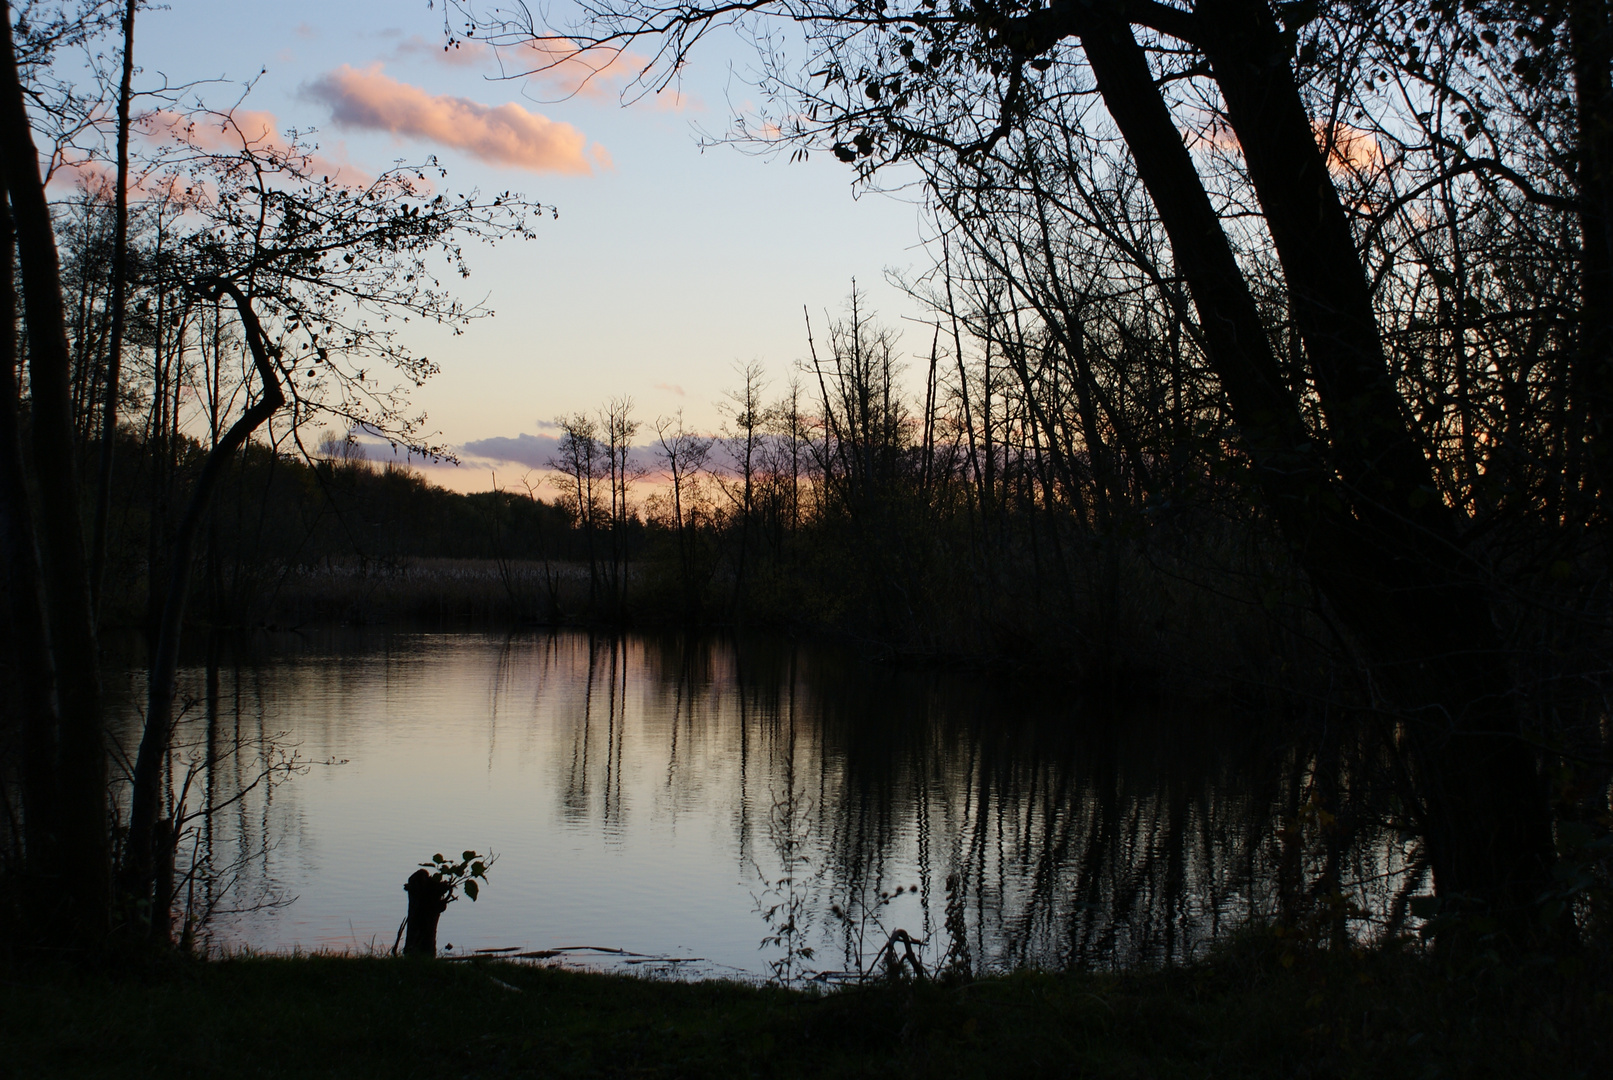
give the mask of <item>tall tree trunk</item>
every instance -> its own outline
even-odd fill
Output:
[[[1580,324],[1574,359],[1574,393],[1580,399],[1589,430],[1583,434],[1590,453],[1588,487],[1601,506],[1613,493],[1613,15],[1608,0],[1570,0],[1567,7],[1579,128],[1575,164],[1581,233]]]
[[[111,313],[99,451],[99,475],[91,557],[92,602],[97,613],[103,594],[118,416],[118,402],[124,333],[127,284],[129,145],[133,63],[132,51],[137,0],[127,0],[123,20],[123,45],[122,68],[117,110],[116,189],[114,196],[114,237],[112,261]]]
[[[22,787],[25,853],[31,888],[46,896],[55,889],[44,880],[54,876],[56,836],[57,736],[54,660],[50,651],[42,569],[27,482],[20,425],[15,282],[13,276],[15,245],[8,199],[0,192],[0,551],[16,649],[15,668],[24,738]]]
[[[111,893],[107,807],[107,768],[96,643],[81,515],[69,384],[70,352],[67,343],[58,253],[11,37],[12,17],[7,0],[0,0],[5,29],[0,42],[0,151],[15,224],[28,335],[34,467],[39,501],[39,524],[50,638],[57,679],[59,728],[58,769],[60,891],[58,896],[71,940],[81,947],[98,947],[109,925]]]

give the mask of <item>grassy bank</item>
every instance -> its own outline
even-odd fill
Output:
[[[586,609],[589,593],[587,564],[481,559],[411,558],[367,566],[354,561],[335,561],[287,570],[277,581],[261,613],[263,622],[280,626],[329,625],[464,624],[498,626],[566,623],[568,613]]]
[[[1508,967],[1481,961],[1456,967],[1418,955],[1293,953],[1278,939],[1260,937],[1191,968],[1120,975],[1031,973],[951,985],[897,983],[819,995],[722,983],[681,984],[517,966],[350,958],[249,959],[86,970],[29,965],[7,969],[0,1001],[0,1029],[6,1048],[0,1075],[251,1077],[783,1076],[1405,1077],[1464,1076],[1597,1077],[1613,1073],[1613,982],[1581,960]]]

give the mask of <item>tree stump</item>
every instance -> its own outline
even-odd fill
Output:
[[[426,869],[419,869],[412,874],[404,887],[409,898],[404,952],[406,956],[435,957],[438,920],[447,905],[448,886],[435,878]]]

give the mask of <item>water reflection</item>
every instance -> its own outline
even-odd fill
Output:
[[[1269,917],[1305,887],[1343,888],[1364,911],[1389,912],[1419,876],[1409,849],[1304,825],[1320,774],[1316,755],[1251,720],[1136,706],[1083,707],[1046,690],[939,673],[887,670],[836,650],[773,639],[734,641],[680,636],[603,637],[570,632],[501,638],[471,635],[335,634],[278,638],[245,650],[217,644],[180,678],[190,703],[168,783],[192,813],[180,859],[194,870],[179,892],[219,947],[387,949],[403,911],[402,880],[434,851],[495,850],[501,857],[480,903],[458,903],[444,916],[443,937],[457,948],[606,946],[694,961],[701,972],[743,971],[789,979],[827,970],[864,971],[898,928],[917,941],[920,962],[988,970],[1026,964],[1110,966],[1188,958],[1252,916]]]

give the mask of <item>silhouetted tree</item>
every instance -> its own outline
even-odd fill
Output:
[[[596,422],[584,413],[578,413],[570,417],[562,417],[557,422],[562,431],[557,455],[549,460],[548,467],[558,472],[565,478],[562,498],[571,512],[574,523],[583,529],[586,537],[589,568],[589,602],[591,607],[597,603],[599,576],[596,543],[597,519],[601,511],[597,490],[601,455]]]
[[[1405,798],[1425,837],[1439,893],[1499,917],[1516,935],[1528,935],[1555,859],[1548,791],[1523,729],[1522,685],[1495,616],[1508,588],[1494,576],[1500,564],[1476,541],[1493,520],[1540,536],[1602,520],[1599,372],[1612,369],[1597,336],[1606,313],[1580,315],[1569,336],[1586,347],[1546,376],[1561,417],[1586,416],[1588,456],[1571,450],[1587,498],[1569,488],[1513,499],[1505,514],[1477,516],[1442,485],[1441,450],[1407,372],[1433,356],[1409,322],[1407,338],[1387,333],[1422,278],[1446,296],[1451,271],[1425,255],[1419,273],[1403,255],[1368,262],[1377,234],[1402,222],[1408,204],[1471,176],[1494,222],[1524,203],[1579,215],[1581,262],[1594,277],[1603,243],[1601,180],[1583,169],[1576,181],[1548,148],[1554,132],[1580,143],[1581,161],[1597,162],[1607,96],[1604,4],[1574,6],[1570,50],[1554,54],[1566,9],[1527,4],[1281,5],[1264,0],[1198,0],[1190,8],[1143,0],[1123,5],[1009,2],[951,6],[854,0],[740,6],[600,0],[563,36],[521,16],[483,21],[478,32],[496,43],[650,50],[639,85],[659,88],[714,27],[736,20],[784,21],[804,37],[804,56],[761,31],[763,89],[776,103],[782,136],[800,148],[827,148],[869,180],[891,161],[951,161],[980,188],[1028,178],[1030,212],[1063,197],[1019,170],[1032,157],[1103,180],[1108,161],[1125,161],[1164,241],[1126,235],[1113,221],[1082,224],[1092,234],[1120,244],[1142,240],[1160,294],[1224,396],[1246,485],[1373,674],[1379,733],[1398,747]],[[1093,493],[1120,494],[1150,464],[1140,449],[1126,446],[1133,427],[1095,372],[1080,373],[1094,337],[1081,307],[1044,291],[1048,285],[1080,287],[1044,246],[1055,238],[1032,229],[1046,274],[1035,276],[1045,340],[1007,332],[1013,309],[999,291],[983,297],[984,342],[1034,388],[1029,352],[1044,340],[1075,369]],[[1024,423],[1052,431],[1031,413],[1000,418],[992,370],[978,394],[981,455],[974,470],[988,527],[1000,508],[995,471],[1031,463]],[[1354,134],[1422,130],[1431,175],[1405,191],[1369,158],[1387,144]],[[1031,141],[1043,117],[1101,101],[1102,111],[1071,121],[1067,140],[1040,147]],[[1531,420],[1531,436],[1554,431],[1550,412]],[[1364,174],[1383,173],[1385,191],[1361,183]],[[1575,110],[1554,104],[1576,87]],[[1428,118],[1452,116],[1457,135]]]
[[[390,363],[415,385],[435,369],[397,344],[387,321],[408,313],[457,327],[482,312],[455,300],[426,268],[426,257],[444,257],[463,276],[463,239],[526,236],[536,206],[509,192],[491,199],[431,195],[423,169],[396,167],[357,188],[315,174],[296,134],[243,132],[229,113],[206,118],[238,142],[234,152],[204,150],[180,131],[185,152],[158,197],[186,186],[185,222],[172,221],[173,247],[150,260],[142,286],[156,311],[152,399],[158,448],[195,444],[182,431],[179,390],[186,380],[185,350],[203,324],[203,306],[214,305],[209,444],[180,495],[184,508],[167,540],[166,575],[151,581],[154,642],[145,728],[133,769],[133,788],[119,875],[120,915],[166,940],[174,831],[163,816],[162,780],[174,726],[174,678],[197,540],[218,483],[258,430],[289,401],[292,425],[325,411],[404,441],[418,442],[419,420],[404,414],[402,391],[366,378],[364,362]],[[36,447],[30,459],[20,452],[22,391],[8,363],[0,452],[6,457],[3,510],[8,591],[29,646],[47,651],[18,672],[26,685],[24,781],[28,867],[51,880],[62,926],[46,929],[87,948],[101,945],[113,915],[107,769],[92,583],[96,575],[81,518],[82,494],[77,472],[79,434],[96,430],[102,443],[115,437],[119,374],[123,209],[114,212],[109,362],[106,371],[89,376],[90,343],[81,339],[79,371],[103,389],[74,395],[62,272],[14,41],[37,63],[38,32],[12,23],[10,7],[0,5],[8,29],[0,61],[0,148],[4,149],[6,198],[21,271],[29,368],[27,414]],[[230,421],[217,374],[223,336],[216,305],[231,302],[240,319],[251,365]],[[134,4],[122,6],[125,54],[120,159],[126,158],[128,53]]]
[[[688,431],[680,409],[676,416],[657,420],[658,454],[665,466],[670,486],[670,518],[677,540],[680,578],[685,618],[696,622],[700,616],[703,577],[697,570],[696,538],[691,505],[700,475],[706,468],[715,440]]]

